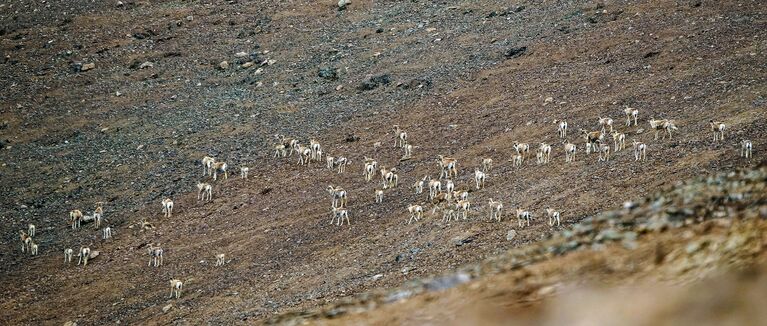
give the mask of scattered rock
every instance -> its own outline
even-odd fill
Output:
[[[337,4],[338,6],[338,11],[345,10],[347,6],[351,4],[353,2],[350,0],[339,0]]]
[[[391,81],[391,77],[387,74],[372,77],[367,80],[363,81],[361,85],[359,86],[359,90],[365,91],[369,90],[373,90],[381,85],[388,85]]]
[[[172,307],[172,304],[169,304],[165,306],[162,309],[163,313],[167,313]]]
[[[248,61],[250,62],[247,62],[241,65],[241,67],[246,69],[252,67],[255,63],[252,61]]]
[[[434,279],[425,283],[426,289],[432,291],[438,291],[451,288],[456,286],[467,282],[471,280],[471,278],[468,274],[464,273],[459,273],[455,274]]]
[[[147,61],[142,63],[141,63],[138,68],[141,69],[152,68],[154,63]]]
[[[383,274],[377,274],[373,276],[372,279],[374,281],[376,281],[382,278],[383,276]]]
[[[250,55],[246,52],[242,51],[241,52],[237,52],[235,55],[235,57],[240,58],[248,57]]]
[[[82,72],[88,71],[94,69],[95,69],[96,66],[95,63],[86,63],[88,64],[83,64],[81,65],[79,70]]]
[[[508,59],[516,58],[521,56],[526,53],[527,49],[526,45],[521,47],[514,47],[509,49],[505,51],[504,56]]]
[[[324,68],[319,68],[318,75],[320,77],[327,80],[338,80],[337,69],[329,67],[322,67]]]
[[[457,236],[451,239],[451,242],[457,246],[461,246],[465,244],[469,243],[473,241],[474,235],[470,233],[464,233],[462,234]]]
[[[509,230],[507,234],[506,239],[507,241],[511,241],[516,237],[517,233],[515,230]]]
[[[227,61],[223,61],[218,65],[218,69],[224,71],[222,70],[227,70],[229,67],[229,63]]]

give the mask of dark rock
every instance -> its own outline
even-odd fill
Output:
[[[356,135],[350,134],[346,136],[345,139],[346,142],[355,142],[360,140],[360,137]]]
[[[644,56],[644,58],[651,58],[656,56],[660,54],[660,52],[658,51],[653,51],[646,53]]]
[[[526,53],[527,49],[526,45],[521,47],[514,47],[509,49],[505,51],[504,56],[508,59],[516,58],[521,56]]]
[[[327,80],[337,80],[338,78],[337,70],[336,68],[326,67],[322,67],[324,68],[319,68],[318,75],[318,76]]]
[[[358,88],[363,91],[372,90],[382,85],[387,85],[392,82],[389,74],[383,74],[385,75],[374,76],[367,80],[362,82],[362,84]]]

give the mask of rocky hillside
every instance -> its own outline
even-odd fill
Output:
[[[0,321],[8,324],[79,323],[224,323],[280,320],[286,314],[344,302],[375,289],[395,288],[414,280],[450,272],[468,264],[540,243],[582,221],[690,177],[765,165],[767,88],[766,17],[759,1],[458,1],[356,2],[339,11],[334,1],[74,1],[8,1],[0,5],[0,46],[4,76],[0,80],[0,185],[5,193],[0,199],[0,274],[3,278]],[[472,189],[474,169],[485,156],[496,160],[485,189],[471,191],[472,208],[466,221],[443,223],[423,194],[417,196],[409,186],[426,175],[437,176],[436,155],[451,155],[459,160],[458,188]],[[635,162],[630,149],[614,153],[609,162],[598,162],[596,154],[586,155],[577,129],[596,130],[599,117],[612,117],[618,130],[648,145],[647,162]],[[321,142],[327,155],[348,157],[352,163],[344,175],[315,166],[296,166],[296,157],[271,158],[276,133]],[[386,191],[384,203],[374,204],[373,192],[382,184],[362,180],[362,162],[365,155],[399,171],[400,187]],[[116,236],[106,241],[90,223],[78,231],[68,228],[68,211],[81,208],[87,215],[98,201],[105,202],[105,215]],[[552,163],[537,166],[532,158],[517,169],[509,163],[513,141],[554,144]],[[351,226],[330,226],[328,183],[348,189]],[[567,165],[553,122],[565,118],[570,126],[569,140],[579,145],[578,161]],[[233,179],[213,181],[202,175],[201,158],[206,154],[228,163]],[[62,264],[63,249],[87,246],[101,253],[86,268]],[[654,140],[647,121],[650,117],[675,119],[679,129],[672,139]],[[18,232],[30,223],[36,224],[40,255],[21,254]],[[393,147],[392,124],[400,124],[415,147],[413,159],[401,161],[402,150]],[[148,269],[146,247],[159,243],[165,250],[165,267]],[[529,228],[520,229],[509,213],[516,207],[532,210],[535,220]],[[422,202],[429,211],[421,222],[407,225],[407,205]],[[487,220],[489,198],[504,202],[506,214],[502,223]],[[181,300],[166,299],[170,278],[189,280]],[[197,202],[195,184],[201,180],[214,184],[214,201]],[[708,124],[709,119],[726,122],[726,140],[714,143]],[[563,225],[550,228],[542,214],[547,206],[562,211]],[[639,126],[623,126],[623,107],[640,109]],[[177,204],[172,218],[161,218],[160,200],[171,196]],[[737,153],[744,138],[754,142],[754,158],[742,159]],[[229,262],[223,267],[212,267],[216,253],[226,253]],[[250,179],[236,179],[241,166],[250,167]],[[143,232],[138,223],[145,219],[157,227]]]

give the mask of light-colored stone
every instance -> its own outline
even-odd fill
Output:
[[[88,64],[83,64],[80,69],[80,71],[86,71],[90,70],[95,69],[96,66],[95,63],[86,63]]]
[[[221,61],[223,62],[219,63],[218,67],[222,70],[227,70],[229,67],[229,63],[226,61]]]

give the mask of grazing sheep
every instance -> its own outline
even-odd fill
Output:
[[[430,190],[429,196],[430,200],[434,198],[438,193],[442,192],[442,187],[441,182],[442,181],[429,179],[428,185],[429,187],[429,192]]]
[[[273,157],[276,158],[282,157],[283,158],[287,156],[288,154],[285,145],[281,144],[275,144],[273,148],[274,150],[274,152]]]
[[[615,131],[612,134],[612,135],[614,142],[614,152],[617,152],[622,150],[625,149],[625,135],[626,134]]]
[[[464,220],[468,219],[467,218],[468,211],[470,208],[470,202],[467,200],[460,200],[455,204],[456,210],[461,211],[461,215]]]
[[[87,266],[88,259],[90,258],[91,250],[90,248],[86,247],[81,247],[80,251],[79,252],[79,257],[77,265],[78,265],[82,262],[84,266]]]
[[[30,252],[32,256],[34,256],[38,254],[38,244],[33,242],[31,242],[30,247]]]
[[[484,158],[482,161],[482,171],[486,173],[489,172],[492,167],[493,161],[493,159],[491,158]]]
[[[637,125],[638,117],[639,110],[637,109],[626,106],[627,107],[623,110],[626,116],[626,126],[631,126],[631,122],[633,117],[635,127]]]
[[[35,236],[36,226],[33,224],[28,224],[28,233],[30,237],[34,237]]]
[[[347,192],[343,188],[339,187],[334,187],[330,185],[326,188],[332,199],[332,208],[341,208],[346,206],[347,200]]]
[[[418,205],[411,205],[413,204],[409,205],[407,209],[410,214],[410,218],[408,224],[410,224],[415,220],[416,222],[421,218],[423,214],[423,210],[422,206]]]
[[[203,176],[210,174],[211,174],[213,165],[215,162],[215,158],[209,156],[205,156],[201,161],[201,162],[203,166]]]
[[[522,156],[522,160],[523,162],[526,158],[528,154],[530,149],[530,145],[526,143],[519,143],[515,141],[513,144],[513,147],[516,152]]]
[[[607,144],[599,144],[599,148],[598,146],[599,152],[599,156],[598,161],[609,161],[610,155],[610,146]]]
[[[438,155],[438,159],[437,161],[441,169],[441,173],[440,174],[439,179],[446,178],[457,178],[457,159],[450,157],[445,157],[441,155]]]
[[[553,123],[557,125],[557,130],[559,138],[563,139],[566,138],[567,134],[568,124],[565,120],[554,120]]]
[[[215,162],[212,167],[213,173],[213,179],[217,181],[217,175],[219,171],[223,172],[224,174],[224,180],[228,179],[228,174],[227,170],[228,166],[225,162]]]
[[[454,209],[448,208],[446,208],[445,210],[444,208],[442,222],[450,222],[452,218],[453,219],[457,221],[458,220],[457,215]]]
[[[604,134],[606,133],[606,127],[609,127],[612,134],[613,130],[613,119],[606,117],[605,118],[599,117],[599,124],[601,128],[601,133]]]
[[[501,220],[503,205],[500,201],[494,201],[491,197],[488,202],[488,206],[490,211],[490,220],[496,219],[500,222]]]
[[[162,200],[162,204],[163,208],[162,211],[164,215],[165,218],[171,217],[174,204],[172,200],[170,198],[166,198]]]
[[[312,152],[310,148],[299,145],[300,146],[296,149],[299,158],[298,163],[300,165],[310,165]]]
[[[475,169],[475,177],[476,189],[480,189],[484,188],[486,178],[486,174],[478,169]]]
[[[384,189],[396,187],[398,183],[398,176],[396,173],[396,168],[392,168],[385,174],[384,178],[384,182],[383,187]]]
[[[347,225],[350,225],[350,222],[348,214],[348,210],[344,208],[340,208],[334,207],[332,209],[332,217],[333,217],[330,224],[332,225],[336,218],[338,218],[337,226],[338,225],[343,225],[343,223],[344,217],[347,221]]]
[[[571,162],[575,162],[576,156],[577,148],[576,144],[570,143],[566,140],[563,142],[565,154],[565,158],[567,163]]]
[[[73,249],[69,248],[68,248],[64,250],[64,260],[65,264],[67,263],[71,263],[73,255]]]
[[[249,168],[247,167],[240,167],[240,173],[241,179],[248,179]]]
[[[198,194],[197,198],[199,202],[199,200],[208,201],[212,200],[212,185],[211,185],[207,183],[197,183]]]
[[[107,227],[102,230],[102,239],[106,240],[112,237],[112,231],[111,227]]]
[[[427,176],[426,175],[423,179],[416,181],[413,185],[413,186],[415,189],[415,193],[417,194],[421,194],[423,191],[424,183],[427,178]]]
[[[512,165],[515,167],[519,167],[522,165],[523,161],[523,156],[520,154],[513,154],[511,158]]]
[[[516,215],[518,220],[518,224],[520,228],[524,227],[524,221],[528,222],[527,223],[527,226],[530,226],[530,222],[532,219],[532,214],[528,211],[518,208],[516,210]]]
[[[80,228],[81,222],[83,218],[83,213],[79,210],[73,210],[69,212],[72,229]]]
[[[549,163],[552,149],[551,145],[550,145],[546,143],[540,143],[538,151],[537,160],[538,158],[538,164],[545,164]]]
[[[395,137],[395,147],[403,147],[407,144],[408,136],[406,132],[400,129],[399,125],[393,125],[393,129]]]
[[[750,158],[752,157],[752,148],[753,146],[751,141],[749,140],[742,140],[741,143],[741,157]]]
[[[171,290],[169,298],[171,298],[175,295],[176,299],[179,299],[180,296],[182,291],[183,286],[183,282],[180,280],[176,279],[172,279],[171,281],[170,279],[170,290]]]
[[[646,147],[647,147],[644,143],[633,140],[633,145],[634,151],[635,161],[645,161],[646,159]]]
[[[321,146],[319,142],[314,139],[310,139],[310,141],[311,158],[318,161],[321,159],[322,155]]]
[[[455,185],[453,181],[451,180],[446,180],[445,185],[445,191],[448,200],[451,200],[451,195],[452,193],[455,189]]]
[[[383,190],[375,190],[375,202],[378,203],[382,203],[384,195],[384,194]]]
[[[654,139],[657,140],[659,135],[660,131],[665,130],[671,140],[672,136],[672,131],[678,129],[675,124],[674,120],[663,119],[657,120],[651,117],[649,121],[651,129],[655,130],[655,134]],[[663,139],[665,139],[665,135],[664,133]]]
[[[552,226],[555,224],[558,226],[560,225],[560,213],[551,208],[546,207],[546,212],[549,218],[549,225]]]
[[[223,266],[225,263],[225,254],[223,253],[219,254],[218,253],[215,257],[216,259],[216,263],[213,265],[216,266]]]
[[[163,254],[164,252],[162,248],[158,246],[156,247],[150,245],[148,248],[148,252],[150,256],[150,260],[149,261],[148,266],[152,266],[157,267],[162,266],[163,262]]]
[[[726,128],[726,127],[725,123],[717,121],[711,120],[710,121],[710,126],[714,136],[714,141],[721,140],[725,139],[724,138],[724,132]]]
[[[404,152],[404,156],[401,158],[406,159],[408,159],[412,157],[412,150],[414,146],[410,145],[411,144],[407,144],[403,146]]]
[[[344,173],[347,165],[348,165],[352,162],[351,161],[344,157],[338,157],[335,162],[335,164],[338,168],[338,173]]]
[[[579,129],[586,141],[586,153],[589,154],[593,151],[598,151],[598,146],[596,145],[604,140],[604,133],[597,131],[589,132],[583,129]]]

